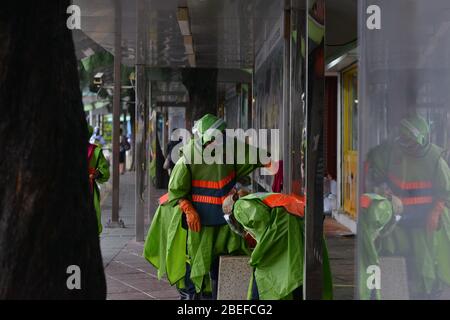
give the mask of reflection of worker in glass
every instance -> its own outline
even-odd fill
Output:
[[[377,238],[379,256],[399,256],[405,258],[410,298],[414,299],[433,298],[439,298],[443,290],[450,288],[450,222],[448,211],[450,200],[450,171],[443,157],[443,150],[430,142],[430,131],[427,122],[416,113],[401,120],[399,127],[399,133],[394,141],[385,142],[371,150],[368,155],[366,167],[366,191],[375,193],[390,201],[391,206],[386,207],[386,212],[392,210],[389,221],[383,215],[383,204],[380,208],[380,199],[372,194],[364,194],[360,202],[362,209],[370,212],[372,204],[377,205],[378,214],[384,222],[382,228],[374,228],[380,231],[381,236]]]
[[[233,193],[226,198],[223,204],[223,211],[230,228],[236,233],[242,236],[253,249],[249,263],[254,271],[248,298],[255,300],[302,299],[304,243],[304,199],[296,196],[277,193],[259,193],[248,195],[240,193]],[[324,245],[323,264],[323,299],[332,299],[332,291],[331,274],[326,247]]]

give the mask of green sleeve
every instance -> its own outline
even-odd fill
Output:
[[[191,173],[189,168],[187,164],[185,163],[184,158],[181,158],[176,164],[171,174],[169,185],[169,201],[176,201],[180,199],[190,199],[191,187]]]
[[[325,33],[325,27],[317,22],[312,16],[308,15],[308,21],[309,35],[312,40],[317,44],[321,43],[324,37]]]
[[[104,183],[108,181],[110,177],[110,173],[109,164],[107,160],[105,158],[101,149],[99,147],[98,149],[97,160],[98,165],[97,166],[97,170],[100,172],[100,176],[95,180],[99,183]]]
[[[437,189],[438,187],[437,193],[440,200],[445,201],[447,207],[450,208],[450,170],[446,162],[443,158],[440,158],[438,162],[437,171]]]
[[[259,154],[260,150],[256,147],[252,146],[248,144],[245,144],[245,159],[239,159],[238,145],[243,143],[238,141],[236,143],[235,155],[236,159],[235,161],[236,165],[236,178],[238,179],[244,177],[248,175],[258,168],[263,167],[263,164],[261,163]]]

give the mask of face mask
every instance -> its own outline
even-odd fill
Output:
[[[401,147],[406,149],[415,148],[415,146],[418,144],[412,140],[404,136],[399,136],[396,140],[398,145]]]
[[[427,148],[426,146],[423,146],[411,139],[406,137],[401,136],[396,139],[397,143],[402,150],[406,153],[413,156],[420,156],[426,152]]]
[[[245,236],[245,231],[243,228],[236,220],[233,216],[232,214],[225,214],[224,217],[231,230],[235,233],[243,237]]]

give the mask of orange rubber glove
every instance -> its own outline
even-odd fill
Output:
[[[190,230],[194,232],[200,232],[201,228],[200,218],[196,210],[193,206],[191,202],[187,200],[181,200],[179,203],[180,207],[182,211],[186,216],[187,223]]]
[[[441,201],[436,204],[436,205],[430,214],[428,218],[427,225],[427,232],[431,232],[435,231],[439,229],[439,226],[440,218],[444,211],[445,207],[445,203]]]

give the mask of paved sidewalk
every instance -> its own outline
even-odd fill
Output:
[[[165,280],[159,281],[156,277],[157,271],[142,257],[143,243],[135,243],[135,224],[134,173],[127,173],[121,176],[120,203],[120,217],[125,223],[126,229],[111,229],[105,228],[101,236],[101,246],[107,282],[107,298],[111,300],[171,300],[179,298],[177,291]],[[331,218],[327,218],[324,227],[328,246],[334,286],[334,298],[338,300],[354,299],[354,250],[355,238],[349,235],[349,231]],[[151,213],[146,215],[146,231],[156,209],[159,197],[167,191],[151,188],[151,198],[149,202],[147,193],[145,213]],[[106,186],[103,191],[105,195],[102,205],[102,220],[104,227],[111,216],[111,198],[108,193],[110,187]]]
[[[109,265],[114,257],[125,247],[128,242],[134,239],[135,232],[134,205],[134,174],[130,172],[120,177],[120,198],[119,213],[120,219],[124,221],[126,228],[109,229],[106,226],[111,217],[112,211],[112,207],[111,184],[105,185],[103,189],[107,189],[104,194],[102,193],[101,205],[103,230],[101,237],[101,245],[103,260],[105,267]]]
[[[142,256],[143,244],[130,241],[113,259],[105,269],[105,273],[107,281],[107,300],[177,300],[179,297],[178,292],[164,279],[158,280],[156,271]]]
[[[355,236],[351,235],[350,231],[341,225],[335,220],[331,218],[326,218],[324,226],[324,230],[326,238],[329,255],[330,264],[333,278],[334,296],[334,300],[354,300],[355,280]]]
[[[157,272],[142,256],[143,248],[143,243],[137,243],[135,240],[135,200],[134,196],[135,188],[135,177],[133,171],[120,176],[120,218],[125,222],[125,228],[112,229],[104,228],[101,238],[101,247],[105,269],[105,274],[107,282],[107,299],[112,300],[148,300],[171,299],[178,299],[178,293],[167,281],[163,280],[159,281],[156,276]],[[107,190],[104,194],[104,200],[102,204],[102,222],[105,227],[111,215],[112,203],[112,198]],[[161,190],[152,189],[152,197],[150,212],[154,213],[156,201],[165,191]],[[149,218],[147,213],[146,218],[146,228],[149,224]],[[146,212],[148,212],[148,195],[146,205]],[[110,189],[110,186],[105,186],[104,189]]]

